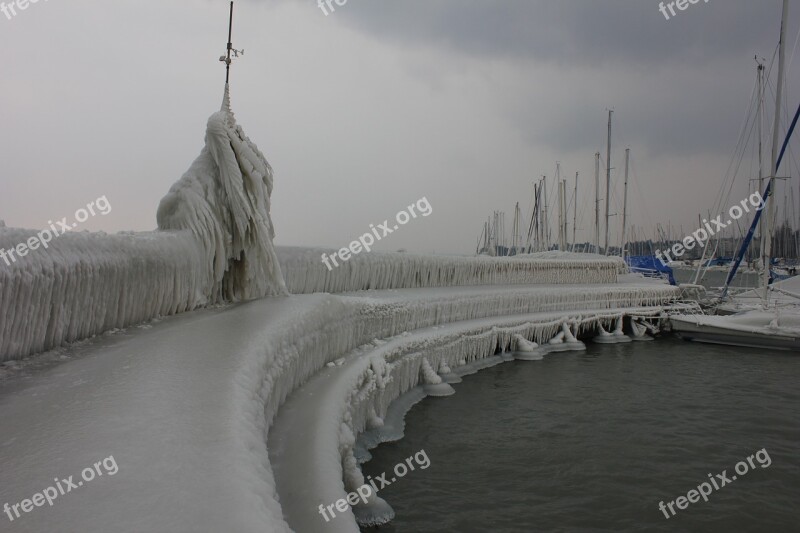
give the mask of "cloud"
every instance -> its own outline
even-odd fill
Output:
[[[328,17],[384,40],[392,40],[405,44],[424,44],[444,47],[456,52],[489,58],[511,58],[520,60],[575,65],[618,64],[651,65],[655,63],[681,63],[688,60],[706,63],[772,49],[777,36],[780,7],[778,2],[753,2],[749,0],[729,0],[696,4],[667,21],[659,11],[657,2],[637,0],[507,0],[503,1],[469,0],[349,0]]]

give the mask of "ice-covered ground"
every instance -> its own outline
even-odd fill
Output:
[[[677,289],[661,285],[612,284],[579,286],[506,286],[370,292],[338,296],[319,294],[264,299],[223,308],[187,313],[76,347],[77,356],[48,368],[14,372],[0,386],[0,419],[4,420],[0,446],[0,503],[17,503],[50,486],[54,478],[75,475],[112,454],[120,469],[113,477],[105,475],[11,522],[2,514],[3,531],[289,531],[277,494],[266,445],[268,428],[288,396],[330,363],[369,343],[459,321],[494,319],[501,323],[514,315],[527,315],[552,302],[559,315],[578,316],[593,309],[617,315],[616,307],[658,306],[677,297]],[[340,458],[330,455],[338,450],[339,434],[320,436],[338,447],[321,457],[306,457],[302,471],[291,469],[301,480],[319,465],[326,489],[344,491]],[[399,392],[416,384],[420,360],[406,358],[392,373],[391,386]],[[483,357],[494,339],[466,337],[459,351],[466,360]],[[453,339],[464,331],[443,328],[425,334]],[[361,413],[368,404],[354,403]],[[340,413],[347,405],[330,406]],[[433,362],[442,354],[428,354]],[[312,445],[327,446],[321,439]]]

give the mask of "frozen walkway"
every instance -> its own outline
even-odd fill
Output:
[[[262,300],[239,305],[184,314],[69,349],[70,360],[42,368],[30,365],[0,382],[0,504],[17,505],[72,475],[77,484],[83,470],[112,456],[119,470],[114,474],[99,467],[104,474],[32,510],[11,521],[6,513],[0,514],[0,530],[12,532],[72,531],[89,532],[275,532],[287,530],[278,501],[266,444],[267,426],[287,397],[333,360],[376,338],[384,338],[452,322],[530,313],[544,305],[570,309],[654,306],[677,297],[675,288],[624,284],[550,287],[533,286],[483,287],[365,293],[358,296],[308,295]]]

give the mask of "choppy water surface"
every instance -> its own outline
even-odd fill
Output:
[[[423,449],[430,459],[429,469],[413,471],[380,492],[396,511],[397,519],[382,532],[669,531],[736,531],[783,532],[800,531],[800,355],[687,343],[669,338],[649,343],[603,346],[588,344],[588,352],[552,354],[539,362],[509,362],[465,378],[451,398],[428,398],[413,408],[406,417],[406,438],[373,449],[373,460],[363,466],[365,474],[378,475]],[[735,465],[763,448],[772,462],[766,469],[754,458],[755,468],[696,503],[667,520],[657,504],[684,496],[714,474],[736,475]]]

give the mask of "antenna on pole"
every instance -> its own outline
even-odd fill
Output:
[[[233,17],[234,3],[232,0],[230,3],[229,30],[226,55],[220,57],[220,61],[225,63],[226,67],[226,86],[229,82],[230,67],[233,58],[237,58],[241,55],[244,55],[244,49],[240,50],[234,49],[232,43],[232,29]]]

